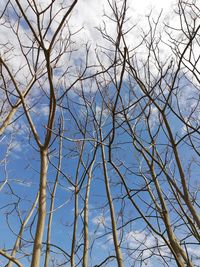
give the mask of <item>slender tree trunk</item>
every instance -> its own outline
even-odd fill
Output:
[[[89,194],[91,181],[91,177],[88,176],[88,182],[86,190],[85,204],[84,213],[84,237],[83,260],[83,267],[87,267],[88,265],[88,252],[89,246],[88,229],[88,220],[89,210],[88,206],[89,202]]]
[[[165,114],[162,114],[168,132],[175,158],[179,172],[181,180],[182,187],[184,196],[184,199],[187,206],[192,215],[193,218],[196,223],[198,228],[200,229],[200,217],[193,205],[190,199],[189,191],[187,185],[186,179],[182,165],[179,155],[177,147],[170,127],[166,117]]]
[[[73,233],[71,249],[71,267],[75,267],[76,266],[75,263],[75,253],[76,237],[77,231],[78,215],[78,185],[76,184],[75,190],[74,194],[75,192],[75,197],[74,201],[75,203],[74,212]]]
[[[47,174],[48,164],[47,153],[47,149],[41,149],[40,156],[41,161],[40,176],[40,184],[39,193],[40,191],[39,198],[38,216],[36,232],[33,249],[31,267],[40,267],[40,262],[42,246],[42,242],[44,230],[46,215],[46,186]]]
[[[53,190],[51,196],[50,212],[48,220],[47,238],[46,241],[46,249],[45,260],[44,267],[48,267],[49,263],[50,250],[51,232],[52,223],[53,217],[53,212],[54,208],[55,198],[57,187],[58,182],[59,178],[60,168],[61,170],[62,156],[62,140],[61,138],[59,145],[59,157],[57,169],[56,178],[55,178]]]
[[[12,251],[11,256],[13,258],[15,258],[18,248],[19,249],[22,236],[23,233],[26,226],[34,211],[37,205],[39,197],[39,193],[38,192],[35,200],[27,216],[22,224],[16,240],[15,243],[14,247]],[[13,265],[13,261],[9,261],[8,265],[6,266],[8,267],[12,267]]]
[[[163,196],[161,188],[155,173],[154,168],[148,161],[147,163],[149,166],[152,176],[156,189],[161,205],[162,209],[162,215],[161,215],[165,224],[167,233],[171,247],[172,247],[174,256],[179,267],[185,267],[186,265],[186,263],[188,267],[193,267],[193,265],[192,263],[187,256],[185,252],[182,248],[173,231],[171,224],[169,212],[165,201]]]
[[[57,186],[57,182],[58,180],[56,176],[56,179],[53,190],[51,199],[50,212],[48,222],[47,236],[46,243],[45,260],[44,267],[48,267],[49,265],[50,249],[51,234],[51,230],[53,218],[53,212],[55,200],[55,195]]]
[[[103,163],[103,168],[105,184],[106,188],[106,192],[109,206],[111,219],[112,229],[113,240],[116,254],[117,264],[118,262],[118,267],[123,267],[123,260],[121,250],[119,245],[117,229],[116,222],[114,207],[111,193],[110,189],[108,173],[107,172],[107,167],[106,162],[104,145],[102,143],[101,147],[101,151]],[[101,142],[103,142],[102,133],[100,130],[101,140]]]
[[[86,190],[85,200],[84,213],[84,240],[83,263],[83,267],[88,267],[88,251],[89,247],[88,228],[89,210],[89,198],[91,183],[92,174],[92,170],[94,162],[94,160],[89,170],[88,176],[88,180]]]
[[[70,260],[71,264],[71,267],[75,267],[76,266],[75,261],[75,252],[76,244],[77,230],[78,220],[79,210],[78,212],[79,204],[79,189],[78,180],[79,172],[82,160],[84,146],[84,142],[81,147],[80,154],[79,153],[79,158],[76,170],[75,186],[74,191],[75,196],[74,197],[74,215],[73,230],[73,234],[71,248],[71,256]]]

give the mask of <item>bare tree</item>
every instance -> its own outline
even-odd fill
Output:
[[[129,9],[130,1],[107,1],[101,24],[95,31],[99,39],[95,47],[86,42],[82,46],[80,34],[82,26],[70,24],[81,6],[80,1],[26,1],[10,0],[3,4],[0,22],[0,29],[8,31],[8,35],[2,39],[0,61],[1,114],[0,130],[2,149],[0,166],[2,178],[0,182],[1,214],[5,215],[5,226],[11,237],[0,250],[4,266],[58,266],[120,266],[144,266],[153,263],[165,266],[193,267],[198,265],[198,248],[200,240],[199,191],[199,106],[200,57],[199,52],[200,20],[198,2],[179,0],[174,7],[174,11],[169,20],[162,18],[162,13],[155,15],[152,9],[145,18],[145,22],[135,22],[133,11]]]

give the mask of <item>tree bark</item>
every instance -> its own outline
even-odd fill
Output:
[[[103,169],[105,184],[107,197],[109,206],[111,219],[112,229],[113,240],[116,254],[117,264],[118,262],[118,267],[123,267],[123,260],[121,250],[119,245],[117,229],[115,214],[115,212],[112,197],[110,189],[109,179],[107,169],[107,167],[105,155],[105,149],[103,143],[102,144],[103,140],[101,129],[100,131],[101,141],[101,150],[103,165]]]
[[[40,156],[41,161],[40,174],[40,184],[39,193],[40,191],[39,200],[38,216],[36,232],[33,249],[31,267],[40,267],[40,262],[42,246],[42,241],[44,230],[46,215],[46,186],[47,174],[48,164],[47,153],[47,149],[41,149]]]

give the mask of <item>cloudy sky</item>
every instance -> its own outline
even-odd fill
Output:
[[[79,0],[75,9],[73,10],[69,24],[71,32],[75,32],[83,27],[84,28],[73,37],[76,45],[80,50],[75,51],[75,56],[70,59],[75,62],[79,58],[84,57],[85,51],[82,47],[86,43],[91,44],[91,56],[95,59],[94,50],[96,47],[101,45],[105,47],[109,44],[101,36],[97,28],[103,27],[105,22],[107,32],[111,37],[116,31],[116,25],[112,23],[104,14],[112,14],[109,6],[107,0]],[[11,182],[16,184],[15,187],[20,193],[31,197],[35,194],[37,186],[38,176],[37,170],[39,169],[39,162],[35,152],[33,149],[33,156],[30,152],[29,137],[26,119],[22,116],[18,121],[7,129],[7,135],[3,150],[12,140],[7,137],[14,131],[17,137],[12,143],[12,155],[10,156],[12,164],[9,174],[12,177]],[[129,8],[128,13],[129,21],[127,27],[131,25],[137,25],[131,34],[127,36],[127,44],[131,47],[137,45],[141,31],[148,31],[148,23],[147,16],[152,10],[152,19],[157,18],[162,10],[162,15],[161,20],[169,21],[175,0],[137,0],[139,1],[129,0],[128,5]],[[17,71],[15,78],[23,84],[28,76],[30,70],[19,53],[21,53],[17,38],[12,31],[8,31],[6,27],[0,27],[1,44],[4,44],[10,40],[10,47],[6,48],[2,45],[2,49],[8,49],[13,45],[14,56],[8,56],[7,59],[13,71]],[[136,247],[138,240],[144,243],[145,246],[153,246],[157,240],[150,234],[142,229],[144,225],[140,223],[136,224],[136,231],[126,232],[126,240],[125,245],[133,249]],[[37,89],[37,85],[32,91],[33,100],[38,104],[31,109],[36,125],[39,129],[39,133],[43,135],[44,131],[45,120],[48,116],[48,101],[40,103],[35,101],[38,96],[36,93]],[[107,214],[99,215],[99,211],[94,209],[90,214],[91,230],[98,229],[101,235],[104,228],[102,226],[110,224],[110,218]],[[63,205],[68,207],[69,212],[69,216],[73,216],[73,204],[66,203],[66,195],[69,199],[69,196],[72,191],[68,184],[65,189],[65,193],[61,189],[56,205]],[[109,251],[110,241],[107,237],[106,242],[97,241],[96,250],[96,257],[99,263],[103,254],[97,252],[100,245],[104,252]],[[25,44],[31,41],[28,34],[27,25],[23,22],[20,26],[20,41]],[[55,73],[54,81],[61,76],[61,71],[65,72],[68,66],[65,61],[69,57],[67,53],[67,58],[65,54],[60,59],[60,65],[64,66]],[[57,229],[59,238],[56,237],[61,244],[67,241],[61,229]],[[62,16],[56,18],[55,23],[52,23],[52,30],[56,29],[58,23]],[[1,230],[6,233],[6,224],[1,217]],[[30,19],[35,19],[33,12],[29,9],[26,11]],[[37,1],[43,8],[51,1],[42,1]],[[2,247],[7,241],[7,234],[1,239]],[[161,57],[166,58],[167,50],[163,48]],[[35,162],[31,165],[32,169],[30,172],[28,160]],[[97,105],[96,109],[97,113],[101,111],[101,106]],[[156,123],[157,118],[156,113],[152,110],[155,122]],[[96,190],[97,194],[99,189],[103,191],[102,183]],[[68,29],[63,30],[63,35],[68,34]],[[28,105],[32,104],[32,99],[28,99]],[[43,19],[48,23],[48,15]],[[56,49],[52,53],[52,57],[57,53]],[[60,3],[64,1],[56,1],[55,6]],[[27,1],[23,0],[24,6],[26,6]],[[44,59],[43,54],[41,56],[41,63]],[[115,263],[109,267],[116,267]],[[23,65],[23,69],[17,70]],[[73,162],[70,166],[76,166]],[[0,7],[4,4],[2,0]],[[48,40],[46,40],[46,44],[48,47]],[[15,18],[11,16],[11,21]],[[2,17],[0,22],[4,22]],[[145,56],[144,51],[140,51]],[[24,157],[24,162],[20,159]],[[27,179],[27,183],[22,181]],[[69,175],[74,176],[71,174],[69,169]],[[1,174],[4,175],[4,169]],[[147,265],[150,266],[150,260]],[[43,89],[46,90],[45,84]],[[51,38],[50,34],[47,38]],[[153,73],[153,65],[151,70]],[[63,218],[63,214],[59,215]],[[54,226],[56,230],[56,222]],[[70,251],[70,243],[68,248]]]

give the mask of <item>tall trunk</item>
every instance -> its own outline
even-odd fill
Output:
[[[38,216],[36,232],[34,243],[33,251],[32,254],[32,258],[31,267],[40,267],[40,262],[42,246],[42,242],[44,230],[46,215],[46,186],[47,174],[48,164],[47,153],[47,149],[41,149],[40,154],[41,165],[40,170],[40,178],[39,199]]]
[[[88,252],[89,246],[88,229],[88,225],[89,207],[89,198],[91,183],[92,167],[93,169],[94,160],[89,170],[88,176],[88,180],[86,190],[85,200],[84,211],[84,237],[83,260],[83,267],[88,267]]]
[[[78,221],[79,211],[79,184],[78,182],[79,172],[82,160],[84,146],[85,144],[83,141],[81,148],[79,156],[79,158],[76,170],[75,186],[74,189],[74,217],[73,228],[73,232],[71,248],[71,258],[70,256],[71,267],[75,267],[76,266],[75,259],[75,250],[76,246],[77,230]]]
[[[14,247],[11,254],[11,257],[15,258],[17,251],[20,246],[20,244],[23,232],[24,232],[25,226],[26,226],[34,211],[37,205],[39,196],[39,194],[38,192],[35,200],[27,216],[23,222],[21,226],[20,230],[17,236],[17,239],[16,239]],[[8,265],[6,266],[8,267],[12,267],[13,265],[13,261],[9,261]]]
[[[191,201],[188,188],[186,179],[182,165],[179,155],[178,151],[173,135],[165,114],[161,114],[163,115],[163,119],[165,123],[167,131],[168,131],[170,141],[171,141],[173,151],[177,165],[180,177],[183,190],[184,198],[186,204],[191,214],[199,229],[200,229],[200,217]]]
[[[51,194],[50,215],[49,213],[48,223],[47,234],[46,243],[46,247],[45,260],[44,267],[48,267],[49,263],[50,251],[51,231],[53,217],[53,213],[55,201],[55,197],[58,183],[61,166],[62,160],[62,140],[61,138],[59,145],[59,159],[57,169],[56,178],[55,178],[53,190]]]
[[[78,215],[78,186],[76,182],[75,191],[75,196],[74,203],[75,201],[74,214],[73,233],[71,249],[71,267],[75,267],[76,266],[75,261],[75,253],[76,239],[77,231]]]
[[[104,180],[105,180],[106,192],[109,206],[111,219],[112,229],[113,240],[116,254],[117,264],[118,262],[118,267],[123,267],[123,260],[121,250],[119,245],[117,229],[116,223],[115,212],[112,197],[110,189],[109,179],[107,171],[107,167],[106,162],[104,145],[102,143],[101,147],[101,151],[103,164]],[[103,142],[102,133],[100,130],[101,140],[101,142]]]
[[[166,229],[170,244],[177,263],[179,267],[185,267],[186,263],[188,267],[193,267],[193,265],[192,263],[187,256],[185,252],[182,248],[173,231],[171,224],[169,212],[165,201],[163,196],[161,187],[157,178],[154,170],[154,166],[151,165],[146,158],[145,158],[147,161],[147,163],[149,166],[151,173],[156,189],[160,202],[162,209],[162,216]]]

